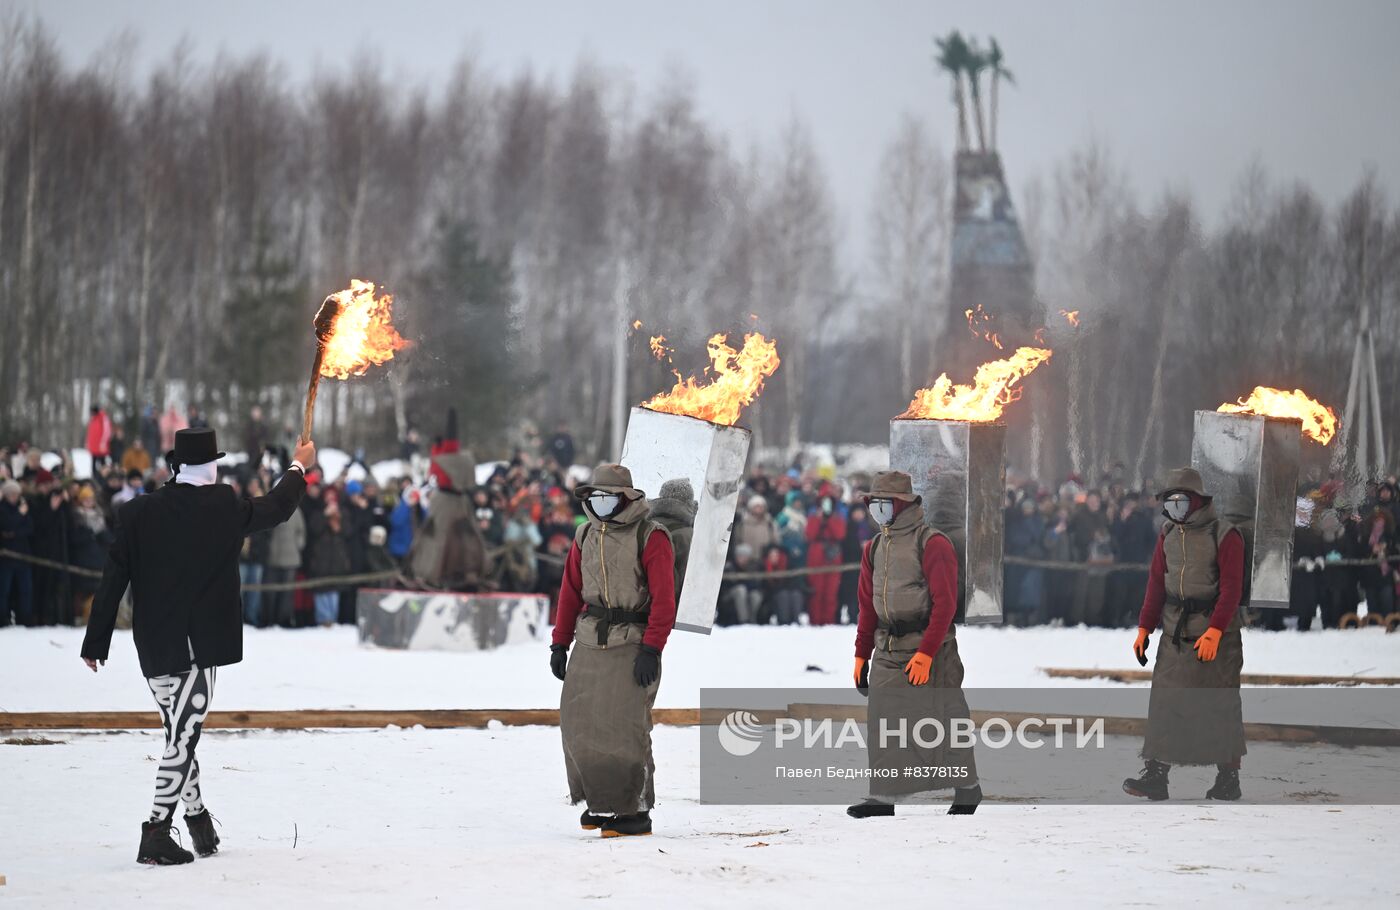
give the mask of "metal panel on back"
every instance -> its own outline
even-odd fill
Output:
[[[914,492],[923,498],[926,523],[950,537],[958,556],[960,613],[968,624],[1002,622],[1002,594],[1004,455],[1004,426],[940,420],[892,420],[891,427],[890,461],[892,469],[910,474]]]
[[[667,480],[683,478],[691,482],[698,504],[686,572],[677,609],[676,629],[707,634],[711,631],[750,440],[750,431],[739,427],[722,426],[694,418],[632,408],[620,462],[631,470],[634,484],[653,499]]]
[[[1298,421],[1210,411],[1196,411],[1191,462],[1202,477],[1206,491],[1212,495],[1218,516],[1238,528],[1246,540],[1245,604],[1259,608],[1287,608],[1292,571],[1293,527],[1301,425]]]

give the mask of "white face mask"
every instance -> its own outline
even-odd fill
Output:
[[[615,494],[596,493],[588,496],[588,503],[592,511],[599,519],[606,520],[612,517],[618,509],[622,498]]]
[[[1178,523],[1184,522],[1190,513],[1191,509],[1190,495],[1183,493],[1173,493],[1165,499],[1163,510],[1169,520]]]
[[[894,520],[894,504],[892,500],[882,499],[871,499],[868,507],[870,516],[878,525],[887,526]]]

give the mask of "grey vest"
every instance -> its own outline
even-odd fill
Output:
[[[902,511],[888,527],[881,527],[879,535],[871,540],[873,602],[878,625],[875,635],[876,649],[886,651],[912,651],[918,648],[931,612],[929,586],[923,570],[922,560],[927,544],[934,536],[946,536],[925,524],[922,505],[912,505]],[[901,627],[892,632],[890,626]]]

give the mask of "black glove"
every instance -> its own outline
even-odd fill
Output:
[[[643,644],[640,649],[634,661],[634,680],[641,687],[648,687],[658,679],[660,670],[659,665],[660,651],[649,645]]]
[[[870,663],[868,659],[862,666],[860,677],[857,687],[859,693],[864,697],[869,697],[869,677]]]
[[[551,671],[556,678],[562,681],[565,679],[566,667],[568,655],[568,646],[563,644],[551,644],[551,650],[550,665]]]

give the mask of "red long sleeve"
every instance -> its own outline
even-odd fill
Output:
[[[674,586],[674,553],[669,539],[664,532],[653,531],[642,554],[642,563],[651,597],[648,623],[643,639],[644,643],[663,651],[676,617],[676,600]],[[572,642],[578,617],[585,607],[581,594],[582,579],[580,551],[576,541],[568,553],[561,585],[552,643],[568,645]]]
[[[1242,599],[1244,564],[1244,543],[1242,535],[1237,529],[1232,529],[1219,544],[1217,554],[1218,578],[1218,596],[1209,625],[1222,633],[1232,621]]]
[[[1165,586],[1165,558],[1163,537],[1159,534],[1154,550],[1149,572],[1148,584],[1138,623],[1138,627],[1155,631],[1160,623],[1166,595]]]
[[[643,551],[642,562],[651,599],[647,626],[642,642],[660,651],[664,649],[670,632],[674,625],[677,609],[674,580],[674,552],[669,537],[662,531],[653,531]]]
[[[858,581],[858,611],[855,656],[868,660],[873,653],[874,643],[874,634],[877,624],[877,619],[873,605],[873,565],[871,559],[871,541],[867,541],[863,546]]]
[[[569,645],[573,639],[578,617],[584,608],[581,592],[582,581],[581,568],[581,554],[578,544],[574,541],[567,555],[558,601],[555,624],[552,639],[553,644]]]
[[[952,624],[957,609],[958,567],[956,553],[949,539],[940,534],[932,537],[926,545],[922,559],[923,570],[929,589],[931,601],[930,619],[921,641],[918,651],[930,657],[936,654]]]

